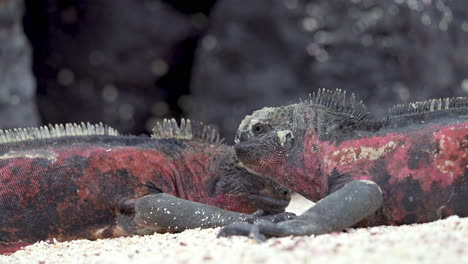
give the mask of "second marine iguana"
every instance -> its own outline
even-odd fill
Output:
[[[341,230],[353,226],[395,225],[433,221],[451,215],[468,216],[468,98],[463,97],[440,99],[394,106],[383,121],[366,119],[366,108],[364,104],[356,101],[354,95],[347,99],[346,92],[340,90],[332,91],[323,89],[311,95],[309,100],[293,105],[261,109],[246,117],[240,125],[236,139],[236,151],[239,159],[250,172],[267,176],[309,199],[318,203],[296,219],[275,224],[271,223],[235,223],[222,229],[219,236],[248,235],[262,241],[267,236],[277,236],[322,234]]]
[[[61,241],[83,238],[93,239],[159,232],[178,232],[190,228],[204,228],[220,226],[236,221],[260,218],[249,214],[259,209],[271,213],[282,212],[289,202],[290,194],[288,190],[268,179],[251,174],[239,166],[233,147],[222,143],[215,129],[199,123],[191,125],[190,120],[182,120],[180,126],[173,119],[157,125],[151,136],[121,136],[113,129],[104,125],[70,124],[45,127],[0,131],[0,253],[14,252],[21,246],[41,240],[56,240]],[[282,220],[273,216],[269,220]],[[290,216],[284,213],[285,220]]]

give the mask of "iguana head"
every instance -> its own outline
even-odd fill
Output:
[[[267,176],[291,189],[300,193],[313,200],[320,199],[328,189],[326,176],[322,174],[323,151],[322,147],[324,142],[335,142],[343,139],[351,134],[354,126],[358,122],[366,115],[365,106],[360,102],[356,102],[354,96],[347,98],[346,93],[340,90],[333,91],[327,90],[320,90],[317,94],[312,94],[309,100],[295,104],[278,107],[267,107],[256,111],[244,118],[240,125],[235,139],[237,156],[241,162],[250,172]]]
[[[315,110],[303,104],[295,104],[291,105],[273,108],[269,107],[254,112],[243,120],[236,136],[236,154],[240,161],[250,172],[266,176],[301,194],[312,201],[316,201],[323,197],[328,190],[327,179],[321,172],[321,154],[317,147],[318,134],[314,127],[316,123],[314,120],[317,114]]]
[[[296,105],[279,107],[267,107],[256,111],[251,115],[246,116],[240,125],[235,139],[236,145],[235,149],[238,157],[241,162],[250,172],[262,175],[269,175],[276,174],[285,167],[289,160],[294,158],[292,155],[297,144],[298,135],[293,122],[293,115],[295,111]]]

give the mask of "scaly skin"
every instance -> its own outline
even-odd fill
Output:
[[[233,147],[200,138],[187,139],[105,135],[83,135],[79,136],[63,136],[0,144],[0,253],[14,251],[26,243],[55,239],[62,241],[82,238],[93,239],[163,232],[178,232],[188,228],[217,226],[249,218],[249,214],[260,209],[273,213],[283,212],[290,199],[288,190],[272,181],[249,173],[238,165]]]
[[[319,201],[320,208],[312,208],[298,219],[275,224],[266,223],[253,226],[244,224],[225,227],[220,235],[250,235],[261,240],[263,235],[272,236],[320,234],[340,230],[352,226],[395,225],[433,221],[451,215],[468,216],[468,99],[436,100],[395,107],[385,120],[379,121],[366,120],[363,103],[356,103],[353,97],[347,101],[344,92],[321,90],[307,102],[282,107],[262,109],[245,118],[239,128],[236,143],[237,156],[244,166],[253,173],[267,176],[313,201]],[[354,182],[353,187],[344,191],[342,187]],[[341,208],[339,203],[349,203],[346,208]],[[328,224],[345,218],[341,223]],[[336,193],[333,199],[329,198],[331,193]],[[339,206],[343,212],[337,212]]]

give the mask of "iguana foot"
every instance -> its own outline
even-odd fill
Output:
[[[267,237],[275,236],[280,237],[292,235],[294,236],[309,235],[319,235],[329,233],[335,231],[340,231],[350,227],[374,212],[379,209],[382,203],[382,192],[376,183],[369,181],[353,181],[348,183],[343,187],[335,192],[327,196],[318,202],[311,208],[293,220],[276,223],[265,221],[258,221],[253,224],[241,223],[235,223],[225,226],[220,232],[218,236],[233,236],[235,235],[248,236],[258,241],[262,241]]]
[[[267,238],[266,237],[265,235],[261,234],[259,230],[258,225],[242,222],[236,222],[223,227],[221,230],[218,234],[217,237],[243,236],[246,236],[255,240],[259,242],[265,242]]]
[[[282,237],[292,235],[297,236],[304,235],[319,234],[321,229],[320,227],[312,223],[307,222],[307,220],[303,219],[296,219],[278,223],[274,223],[266,221],[259,221],[254,224],[250,224],[241,222],[237,222],[228,225],[222,228],[217,237],[242,236],[247,236],[257,241],[261,242],[265,241],[269,237]]]

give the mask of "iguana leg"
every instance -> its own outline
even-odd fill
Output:
[[[206,228],[222,226],[237,221],[242,221],[248,218],[248,214],[239,213],[225,210],[212,206],[196,202],[186,200],[164,193],[158,193],[145,196],[136,200],[134,207],[135,208],[134,219],[139,227],[153,230],[153,232],[179,232],[186,229],[201,228]]]
[[[318,202],[308,210],[293,220],[282,222],[277,224],[263,221],[254,224],[240,223],[235,223],[227,226],[222,229],[218,236],[228,236],[239,235],[248,236],[260,241],[264,240],[266,236],[311,235],[311,234],[318,235],[342,230],[351,226],[373,213],[381,207],[383,199],[381,190],[377,184],[371,181],[352,181],[340,189],[324,198]]]
[[[291,213],[284,213],[273,216],[265,216],[260,213],[250,215],[221,209],[216,207],[183,199],[164,193],[148,195],[137,199],[133,203],[133,220],[136,225],[134,228],[124,228],[128,230],[133,229],[130,233],[144,234],[148,234],[156,232],[180,232],[187,229],[200,228],[209,228],[223,226],[238,221],[245,221],[254,222],[258,219],[263,219],[276,222],[292,219]]]

